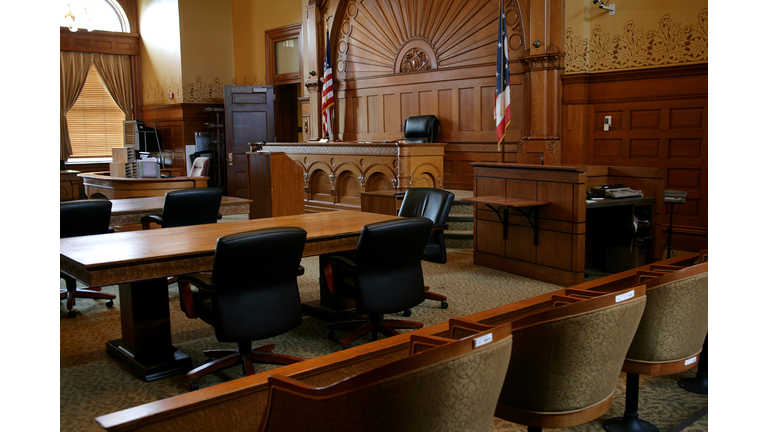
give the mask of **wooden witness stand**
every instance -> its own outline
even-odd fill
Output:
[[[95,420],[107,431],[149,431],[158,430],[191,432],[223,429],[235,432],[251,430],[252,426],[260,423],[265,410],[268,396],[268,377],[276,373],[296,379],[312,386],[327,386],[343,379],[405,357],[409,354],[411,335],[419,335],[448,337],[449,325],[447,321],[407,333],[387,338],[337,352],[188,393],[99,417]],[[615,292],[636,284],[638,271],[650,270],[650,265],[631,270],[480,312],[464,317],[464,319],[488,325],[501,325],[511,320],[516,320],[550,308],[553,295],[567,297],[574,291]],[[698,258],[699,254],[688,254],[656,263],[656,265],[693,265]]]

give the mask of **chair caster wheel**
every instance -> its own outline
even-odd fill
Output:
[[[199,384],[197,380],[191,380],[190,383],[189,388],[190,386],[190,391],[200,390],[199,389]]]
[[[443,309],[447,309],[449,305],[448,304],[447,302],[443,301],[442,301],[440,305],[440,308]]]
[[[108,300],[106,303],[106,307],[108,308],[112,308],[114,305],[114,304],[113,300]]]
[[[77,314],[76,311],[72,310],[69,310],[67,314],[68,318],[75,318]]]
[[[337,340],[333,331],[328,331],[327,334],[327,338],[328,340],[336,342]]]
[[[410,310],[405,310],[404,312],[403,310],[402,316],[406,317],[410,317],[412,315],[412,311]]]

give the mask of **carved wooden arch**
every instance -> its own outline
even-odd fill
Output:
[[[334,67],[334,78],[338,81],[359,77],[391,74],[401,72],[403,59],[410,50],[415,48],[434,58],[429,59],[430,68],[464,67],[495,63],[495,43],[497,36],[498,4],[487,0],[470,0],[463,2],[452,2],[443,7],[435,7],[431,2],[412,2],[406,7],[394,0],[330,0],[326,12],[330,34],[331,55]],[[530,48],[527,34],[530,30],[530,18],[521,0],[505,0],[505,4],[510,61],[515,61]]]
[[[431,179],[431,184],[424,187],[443,188],[443,180],[440,174],[440,169],[435,164],[427,162],[428,163],[422,163],[413,168],[410,175],[411,179],[409,187],[418,187],[417,182],[423,175],[427,174]]]
[[[361,181],[362,176],[359,170],[341,169],[336,169],[336,179],[333,193],[336,197],[335,202],[346,203],[356,202],[359,200],[360,192],[364,190]],[[352,185],[347,185],[347,179],[351,180]],[[343,167],[348,165],[355,166],[350,164],[342,164]]]
[[[397,187],[397,173],[390,165],[383,163],[375,163],[365,167],[363,174],[364,182],[360,184],[365,188],[366,191],[371,191],[368,180],[372,178],[376,174],[380,174],[388,180],[393,189]]]

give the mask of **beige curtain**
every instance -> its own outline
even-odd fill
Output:
[[[60,52],[60,159],[66,161],[72,153],[72,148],[69,136],[66,116],[69,111],[74,105],[82,90],[88,74],[92,61],[92,54],[88,53],[72,52]]]
[[[116,104],[125,115],[125,120],[132,120],[132,100],[131,80],[130,57],[123,55],[94,54],[93,63],[100,77],[102,83]]]

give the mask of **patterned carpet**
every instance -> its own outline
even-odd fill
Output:
[[[114,308],[105,308],[103,300],[80,299],[76,306],[77,318],[68,319],[64,301],[60,307],[60,431],[97,431],[102,430],[94,420],[98,416],[188,392],[188,382],[183,375],[146,383],[141,381],[105,353],[105,341],[120,338],[120,301],[116,299]],[[412,319],[429,325],[555,290],[561,287],[486,268],[472,265],[472,249],[448,249],[449,262],[445,265],[424,262],[425,283],[434,291],[448,296],[450,308],[442,310],[436,301],[428,301],[413,309]],[[679,378],[695,376],[695,369],[678,375],[659,377],[641,377],[640,392],[640,417],[654,423],[662,432],[670,429],[708,404],[708,397],[681,390],[676,383]],[[174,283],[169,291],[173,344],[191,357],[194,366],[205,363],[202,350],[220,347],[229,349],[233,346],[216,342],[212,328],[200,320],[189,319],[180,311],[178,291]],[[261,342],[277,344],[275,352],[306,358],[311,358],[340,350],[339,345],[326,339],[325,323],[306,316],[302,325],[285,335]],[[299,280],[302,302],[319,299],[317,257],[302,260],[306,273]],[[561,431],[602,431],[601,424],[604,419],[622,415],[624,403],[624,374],[618,381],[612,409],[602,418],[581,426],[563,429]],[[236,367],[201,378],[201,388],[241,377],[240,368]],[[526,427],[495,419],[492,431],[525,431]],[[707,431],[708,423],[706,415],[684,430],[688,432]],[[270,369],[276,366],[257,365],[257,372]],[[105,287],[106,292],[117,293],[117,286]],[[590,271],[590,277],[600,277],[598,272]],[[368,339],[363,338],[354,344],[364,344]]]

